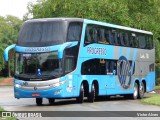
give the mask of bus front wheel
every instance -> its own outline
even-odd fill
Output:
[[[36,104],[39,106],[43,105],[42,104],[43,99],[41,98],[36,98]]]
[[[83,103],[84,101],[84,87],[83,82],[80,87],[80,92],[79,97],[76,98],[78,103]]]

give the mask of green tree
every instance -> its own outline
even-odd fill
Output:
[[[5,17],[0,16],[0,71],[4,68],[5,64],[3,56],[4,50],[6,47],[10,45],[15,43],[17,39],[18,33],[19,30],[22,23],[22,19],[21,21],[19,18],[12,16],[9,15]],[[12,65],[11,69],[12,71],[14,70],[13,63],[14,65],[14,60],[11,60],[11,67]],[[9,56],[13,56],[13,52],[9,53],[12,54]]]

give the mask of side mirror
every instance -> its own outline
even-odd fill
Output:
[[[8,46],[4,51],[4,60],[7,62],[9,58],[8,56],[10,55],[8,55],[10,50],[14,48],[16,45],[17,44],[15,44]]]

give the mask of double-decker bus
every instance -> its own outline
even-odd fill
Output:
[[[149,92],[155,89],[155,50],[153,44],[153,34],[150,32],[122,26],[80,18],[46,18],[42,19],[35,19],[24,22],[19,33],[17,43],[6,48],[4,52],[4,57],[7,62],[8,60],[8,53],[10,49],[15,48],[15,63],[14,86],[14,94],[15,98],[36,98],[37,105],[42,105],[43,101],[43,98],[47,98],[50,104],[54,104],[55,99],[74,98],[80,103],[84,102],[84,98],[87,98],[89,102],[94,102],[95,98],[99,96],[103,96],[122,95],[130,97],[134,99],[143,98],[145,92]]]

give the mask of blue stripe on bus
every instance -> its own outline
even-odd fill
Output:
[[[130,54],[131,49],[129,48],[128,47],[126,56],[127,60],[129,59],[131,52]]]

